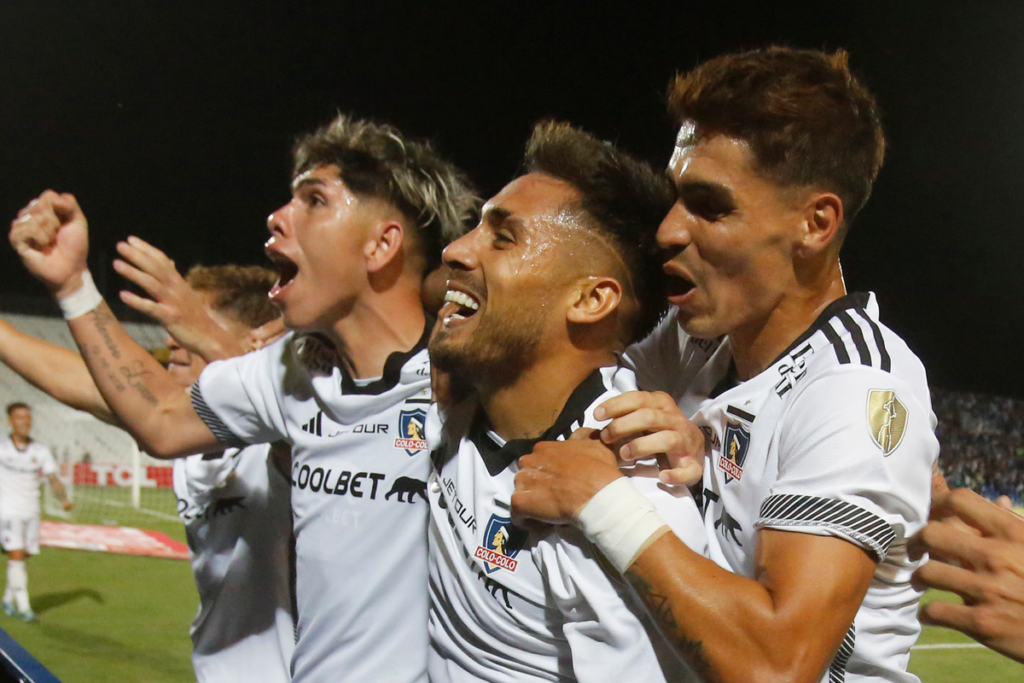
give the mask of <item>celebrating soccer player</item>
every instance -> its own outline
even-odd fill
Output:
[[[169,457],[219,448],[284,440],[292,445],[292,501],[297,563],[297,639],[292,669],[295,682],[368,681],[403,683],[426,680],[426,486],[429,464],[422,429],[430,394],[426,340],[430,329],[419,300],[422,278],[439,256],[442,240],[460,235],[477,204],[458,172],[424,143],[407,139],[391,127],[341,117],[297,143],[291,200],[267,219],[271,237],[265,248],[281,274],[271,293],[289,327],[300,332],[246,356],[210,364],[193,387],[191,403],[173,380],[115,321],[88,277],[86,221],[73,197],[47,192],[21,212],[12,225],[11,239],[29,269],[55,293],[104,399],[152,454]]]
[[[564,439],[580,428],[601,427],[592,410],[608,398],[636,388],[633,372],[619,362],[617,354],[654,327],[664,310],[663,276],[648,264],[655,251],[655,231],[673,198],[666,178],[608,145],[565,124],[548,123],[537,126],[526,151],[526,174],[511,182],[485,205],[480,225],[445,249],[444,259],[451,273],[439,327],[428,348],[434,366],[476,389],[471,398],[446,410],[443,444],[437,452],[429,489],[431,508],[430,565],[432,654],[429,667],[431,682],[578,680],[582,682],[683,680],[689,673],[619,574],[643,548],[614,540],[602,559],[588,540],[573,527],[547,527],[533,531],[513,524],[509,514],[517,459],[540,440]],[[672,493],[660,488],[655,464],[630,468],[628,476],[639,512],[632,521],[672,534],[701,554],[708,544],[696,505],[686,489]]]
[[[35,621],[36,617],[30,605],[26,562],[29,555],[39,554],[40,491],[40,475],[46,478],[65,510],[71,509],[72,503],[66,496],[65,489],[57,477],[57,467],[49,448],[31,439],[32,417],[31,408],[24,403],[18,402],[6,406],[11,432],[9,438],[0,444],[0,542],[8,557],[6,586],[1,605],[6,614],[19,617],[25,621]]]
[[[191,563],[201,604],[191,628],[193,666],[199,683],[225,683],[241,679],[287,683],[294,642],[290,577],[291,528],[287,449],[271,452],[268,444],[176,459],[173,468],[173,486],[188,538]],[[155,313],[193,346],[191,354],[171,335],[166,340],[170,353],[169,371],[185,391],[195,382],[210,356],[220,356],[279,315],[266,296],[276,277],[272,271],[252,266],[195,266],[183,280],[165,254],[140,240],[134,239],[117,247],[127,261],[118,263],[117,269],[141,283],[156,300],[126,297],[131,303]],[[22,333],[0,320],[0,360],[31,383],[62,402],[117,426],[123,426],[105,403],[79,354]]]
[[[905,669],[920,628],[906,542],[927,520],[931,471],[938,449],[924,368],[902,340],[880,323],[874,295],[846,293],[839,262],[840,244],[868,196],[883,159],[884,142],[873,97],[848,70],[846,54],[773,48],[712,59],[675,81],[669,101],[681,127],[670,165],[678,199],[657,232],[670,285],[671,313],[650,338],[630,350],[641,388],[666,392],[623,394],[597,409],[597,417],[615,419],[601,433],[605,444],[640,436],[618,454],[628,459],[662,452],[677,460],[708,455],[704,478],[705,522],[717,563],[701,557],[676,538],[633,523],[639,509],[636,499],[604,494],[622,478],[612,451],[598,440],[543,444],[522,459],[512,513],[544,520],[574,523],[589,533],[594,520],[620,519],[611,535],[646,547],[628,568],[628,575],[684,654],[713,681],[915,680]]]

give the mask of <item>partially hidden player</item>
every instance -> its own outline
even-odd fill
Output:
[[[647,265],[655,250],[654,231],[673,200],[666,178],[607,144],[566,124],[546,123],[536,126],[525,156],[526,171],[485,204],[479,226],[444,249],[450,275],[446,297],[429,350],[433,366],[475,389],[469,400],[444,410],[446,420],[430,483],[431,678],[432,683],[483,681],[677,681],[690,675],[620,573],[640,548],[625,543],[602,556],[585,536],[574,528],[545,526],[532,531],[511,522],[509,509],[518,459],[540,440],[567,438],[581,428],[600,428],[592,409],[608,398],[636,388],[634,374],[617,355],[655,326],[665,307],[661,273]],[[641,514],[700,554],[707,544],[697,506],[685,486],[673,492],[661,486],[654,461],[629,468],[627,474],[647,507]]]
[[[49,449],[31,438],[32,420],[31,408],[26,403],[16,402],[7,406],[6,410],[11,430],[10,437],[0,443],[0,540],[4,551],[8,554],[6,586],[1,605],[4,612],[29,622],[37,620],[30,604],[28,589],[27,556],[39,553],[40,479],[45,478],[66,511],[74,507],[57,475],[57,465]]]
[[[294,640],[290,578],[291,530],[287,448],[271,450],[269,445],[231,448],[174,460],[173,483],[179,513],[186,530],[192,568],[201,604],[190,629],[193,666],[199,683],[224,683],[241,680],[287,683]],[[168,325],[193,345],[190,352],[169,334],[166,341],[170,354],[168,369],[183,391],[189,389],[206,365],[204,356],[218,356],[235,347],[242,351],[252,331],[261,329],[277,318],[278,312],[266,295],[276,278],[275,272],[255,266],[196,266],[182,279],[166,255],[135,237],[117,247],[125,259],[116,268],[144,284],[154,301],[123,293],[128,300],[176,322]],[[105,403],[80,354],[22,333],[6,322],[0,321],[0,360],[32,384],[71,407],[86,411],[115,426],[124,426]]]
[[[678,198],[657,232],[670,285],[670,314],[649,339],[629,350],[641,387],[662,392],[626,394],[597,409],[597,418],[614,418],[601,440],[541,444],[522,460],[512,513],[583,526],[597,514],[625,520],[616,532],[639,542],[649,531],[628,525],[638,499],[623,488],[610,444],[639,436],[617,454],[628,460],[658,452],[678,461],[708,455],[703,482],[704,515],[715,561],[701,557],[669,533],[656,538],[626,572],[683,654],[711,681],[914,681],[905,668],[920,629],[916,612],[920,594],[909,581],[918,564],[907,555],[907,540],[927,522],[932,467],[939,451],[924,367],[903,341],[881,323],[874,295],[846,292],[839,261],[840,246],[867,197],[883,160],[884,141],[874,98],[847,68],[847,54],[773,48],[711,59],[675,81],[669,103],[681,126],[669,168]],[[687,467],[661,473],[666,481],[679,483]]]
[[[426,680],[426,481],[430,463],[421,431],[431,395],[426,344],[430,327],[419,300],[422,280],[439,258],[442,241],[460,235],[478,205],[459,172],[425,143],[405,138],[393,128],[343,116],[297,141],[290,201],[268,217],[267,253],[280,273],[270,295],[294,334],[246,356],[209,364],[187,399],[174,381],[115,321],[88,278],[86,221],[73,197],[48,192],[24,209],[12,225],[11,240],[31,272],[42,280],[63,306],[73,335],[105,400],[152,455],[173,457],[232,446],[283,441],[292,445],[292,505],[296,553],[297,639],[292,666],[292,680],[308,683],[373,680],[400,683]]]

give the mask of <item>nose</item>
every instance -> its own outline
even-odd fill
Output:
[[[659,226],[656,237],[659,248],[667,250],[675,250],[684,249],[693,241],[694,218],[681,202],[677,200]]]
[[[461,270],[466,271],[474,269],[478,264],[475,246],[481,229],[478,227],[450,243],[443,251],[442,258],[443,263],[454,270]]]
[[[290,234],[291,229],[290,214],[290,204],[286,204],[269,215],[267,219],[267,227],[272,237],[284,237]]]

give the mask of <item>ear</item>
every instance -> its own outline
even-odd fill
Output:
[[[623,293],[621,284],[614,278],[606,276],[591,276],[581,280],[575,290],[575,299],[567,311],[567,320],[571,323],[590,324],[598,322],[610,316],[620,305],[622,301]]]
[[[805,228],[796,249],[797,256],[808,258],[827,250],[830,246],[838,247],[838,241],[844,218],[843,206],[840,198],[833,193],[819,192],[811,196],[806,206]]]
[[[405,237],[405,228],[399,220],[389,219],[380,222],[371,230],[363,249],[367,272],[376,273],[383,269],[397,257],[401,252]]]

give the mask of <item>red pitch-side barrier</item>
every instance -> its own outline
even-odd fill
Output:
[[[72,549],[188,560],[189,558],[187,546],[159,532],[126,527],[72,524],[48,521],[40,521],[40,544],[49,547]]]

